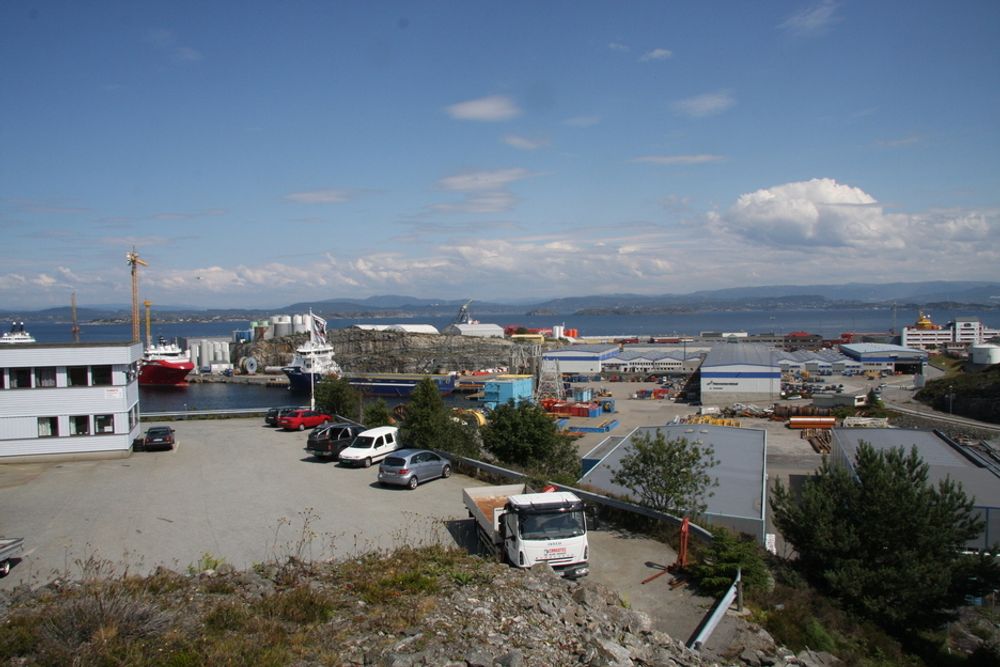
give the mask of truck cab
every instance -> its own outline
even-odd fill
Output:
[[[588,559],[587,528],[583,502],[570,492],[521,494],[510,497],[500,522],[506,560],[519,567],[530,567],[539,563],[548,563],[553,569],[567,577],[583,576],[589,572]]]

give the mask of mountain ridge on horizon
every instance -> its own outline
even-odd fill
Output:
[[[470,303],[473,313],[510,314],[544,311],[554,314],[572,314],[583,309],[602,310],[629,310],[640,313],[643,309],[713,307],[745,301],[764,301],[773,306],[800,304],[809,301],[834,305],[840,303],[886,305],[896,302],[913,304],[952,303],[1000,307],[1000,282],[980,281],[921,281],[923,282],[878,284],[857,282],[831,285],[775,285],[701,290],[684,294],[668,293],[653,295],[622,293],[561,297],[535,301],[506,302],[501,300],[447,299],[388,294],[356,298],[335,298],[297,302],[278,308],[227,308],[161,305],[155,309],[160,313],[186,313],[217,318],[250,316],[251,319],[278,313],[305,312],[310,309],[324,314],[339,313],[360,316],[398,311],[440,316],[455,313],[463,304]],[[130,306],[109,304],[77,307],[78,319],[82,321],[115,317],[130,311]],[[0,308],[0,318],[21,317],[29,313],[39,316],[70,318],[70,307],[61,307],[33,310]]]

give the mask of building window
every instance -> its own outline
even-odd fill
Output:
[[[88,368],[85,366],[73,366],[71,367],[67,367],[67,386],[88,386]]]
[[[31,368],[14,368],[10,370],[10,378],[11,388],[31,388]]]
[[[108,365],[104,365],[102,366],[94,366],[91,368],[92,386],[110,385],[112,384],[112,366]]]
[[[90,431],[90,419],[89,415],[84,415],[80,416],[72,416],[69,418],[70,424],[70,436],[89,435]]]
[[[94,426],[96,434],[114,434],[114,415],[108,414],[103,415],[94,415]]]
[[[38,437],[54,437],[58,436],[58,417],[39,417],[37,421],[38,425]]]
[[[0,389],[6,388],[6,381],[7,369],[3,368],[5,369],[0,369]]]
[[[56,369],[52,367],[35,368],[35,387],[56,387]]]
[[[130,432],[135,428],[138,423],[138,403],[132,406],[129,412],[129,428]]]

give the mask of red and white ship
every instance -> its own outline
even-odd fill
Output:
[[[194,366],[187,351],[182,351],[179,346],[173,343],[167,343],[161,336],[157,344],[148,346],[140,363],[139,380],[139,385],[184,385],[186,377],[193,370]]]

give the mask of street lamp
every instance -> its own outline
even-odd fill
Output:
[[[948,386],[949,391],[948,395],[949,403],[949,414],[953,414],[953,397],[954,399],[953,390],[953,384]]]

